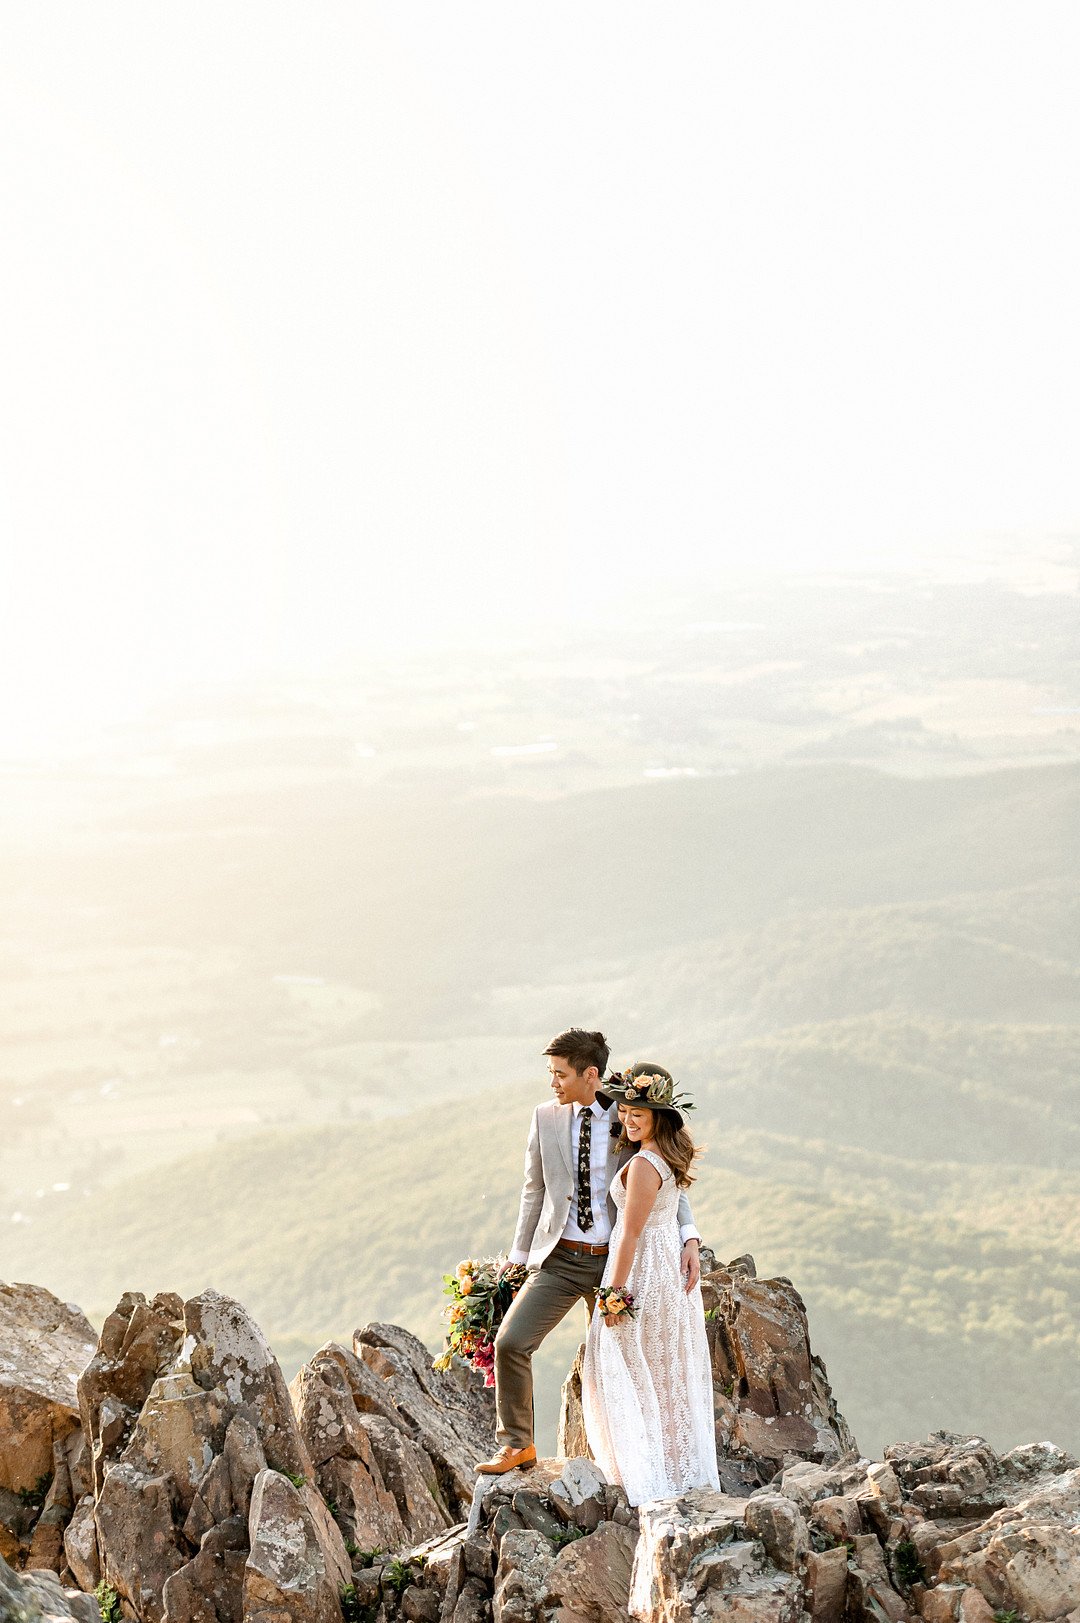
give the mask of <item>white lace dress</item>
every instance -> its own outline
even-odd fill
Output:
[[[696,1487],[718,1488],[711,1368],[700,1287],[687,1294],[680,1273],[681,1242],[677,1219],[678,1189],[672,1169],[660,1155],[641,1149],[663,1180],[637,1246],[628,1284],[636,1299],[636,1317],[614,1329],[604,1325],[597,1306],[589,1329],[583,1372],[583,1415],[590,1451],[610,1482],[622,1484],[632,1505],[673,1497]],[[621,1173],[612,1181],[611,1194],[619,1213],[610,1244],[607,1283],[619,1238],[626,1193]]]

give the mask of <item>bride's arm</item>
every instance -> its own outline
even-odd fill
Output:
[[[628,1164],[625,1177],[626,1199],[620,1227],[619,1240],[613,1259],[611,1276],[608,1282],[613,1288],[627,1284],[632,1267],[637,1245],[662,1183],[661,1174],[650,1162],[636,1155]],[[610,1317],[605,1320],[609,1325],[618,1323],[619,1319]]]

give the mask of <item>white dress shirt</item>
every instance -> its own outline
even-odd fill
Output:
[[[594,1245],[608,1244],[611,1230],[607,1199],[609,1162],[610,1119],[608,1113],[597,1100],[592,1105],[587,1107],[577,1103],[573,1104],[573,1119],[571,1125],[571,1165],[577,1173],[582,1114],[587,1108],[592,1116],[591,1141],[590,1189],[593,1224],[586,1232],[577,1223],[577,1203],[572,1202],[562,1238]]]

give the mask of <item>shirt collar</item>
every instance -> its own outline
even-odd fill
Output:
[[[595,1117],[602,1117],[605,1113],[604,1108],[597,1100],[587,1107],[576,1101],[572,1107],[577,1118],[588,1108]]]

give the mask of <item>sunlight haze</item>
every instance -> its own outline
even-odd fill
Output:
[[[192,681],[319,666],[365,648],[408,650],[483,630],[507,642],[550,617],[586,625],[599,608],[658,581],[718,583],[734,565],[781,571],[855,568],[1043,549],[1080,527],[1080,339],[1075,76],[1080,24],[1072,7],[628,7],[252,6],[99,6],[8,7],[2,23],[0,173],[8,243],[0,273],[7,324],[0,396],[6,455],[0,505],[7,583],[0,615],[6,705],[0,747],[24,752],[142,707]]]

